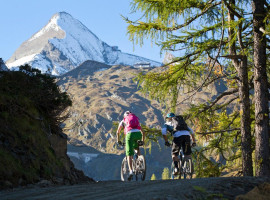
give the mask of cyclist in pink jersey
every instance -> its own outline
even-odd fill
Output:
[[[134,114],[129,111],[126,111],[124,114],[124,118],[119,124],[117,132],[117,140],[120,145],[121,141],[119,140],[119,136],[122,129],[124,128],[125,139],[126,145],[126,156],[128,157],[129,175],[128,180],[131,180],[133,176],[133,170],[132,161],[134,154],[134,150],[138,151],[138,153],[136,154],[140,155],[139,147],[137,141],[142,140],[143,143],[145,138],[144,133],[141,128],[140,124],[138,120],[140,120]]]

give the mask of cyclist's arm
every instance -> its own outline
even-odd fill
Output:
[[[163,137],[166,143],[167,141],[168,143],[168,139],[166,135],[163,135]]]
[[[166,143],[167,141],[168,143],[167,132],[167,127],[165,124],[164,127],[163,127],[161,132],[162,132],[163,137]]]
[[[145,134],[143,130],[142,129],[140,130],[142,134],[142,140],[144,143],[145,139]]]
[[[193,143],[197,142],[195,140],[195,135],[193,131],[189,126],[188,129],[189,127],[189,132],[193,142]]]
[[[117,141],[119,141],[120,131],[121,133],[122,127],[123,129],[122,123],[120,123],[117,130]]]

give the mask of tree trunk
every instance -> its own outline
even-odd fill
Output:
[[[262,32],[258,29],[262,28],[266,28],[263,21],[266,15],[264,8],[265,0],[253,0],[252,4],[253,14],[254,38],[254,74],[255,106],[255,129],[256,145],[255,150],[256,176],[270,176],[269,157],[269,135],[268,131],[269,127],[269,119],[268,115],[269,111],[268,104],[268,90],[267,83],[266,60],[266,39]]]
[[[238,84],[239,86],[240,105],[241,121],[241,138],[242,158],[242,162],[243,176],[253,176],[252,156],[251,139],[251,133],[250,106],[249,91],[248,76],[247,57],[243,55],[243,58],[239,67],[238,72],[239,78],[240,80]]]
[[[238,73],[239,79],[238,83],[239,89],[240,104],[241,122],[241,140],[242,160],[242,167],[243,175],[246,176],[253,176],[252,155],[251,140],[250,109],[249,88],[248,79],[248,75],[247,58],[244,54],[240,62],[236,59],[232,59],[233,64],[236,69]],[[228,18],[229,22],[230,26],[229,27],[229,40],[231,41],[233,37],[234,34],[236,34],[235,29],[233,29],[231,24],[230,23],[234,21],[234,15],[229,9]],[[236,55],[236,51],[235,42],[233,42],[229,47],[229,51],[230,55]],[[235,0],[230,0],[229,4],[233,9],[235,4]]]

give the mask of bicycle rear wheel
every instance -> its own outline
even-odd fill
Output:
[[[171,179],[181,179],[181,167],[180,169],[181,163],[180,164],[181,161],[178,162],[178,167],[179,171],[176,175],[174,172],[175,168],[174,164],[174,160],[171,165]]]
[[[128,164],[127,157],[125,157],[122,162],[121,167],[121,180],[123,181],[127,181],[129,174],[129,169]]]
[[[185,162],[185,178],[188,179],[192,179],[193,173],[193,164],[191,159],[187,159]]]
[[[143,155],[139,155],[135,162],[135,166],[136,180],[137,181],[139,180],[144,181],[146,176],[146,166],[145,157]]]

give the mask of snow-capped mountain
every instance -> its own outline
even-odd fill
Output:
[[[151,66],[160,66],[161,63],[145,58],[130,54],[121,52],[117,46],[110,46],[101,40],[79,21],[66,12],[61,12],[54,15],[50,20],[48,24],[21,45],[6,63],[9,69],[16,68],[21,65],[30,64],[32,67],[40,69],[44,73],[46,72],[55,75],[61,75],[75,68],[87,60],[92,60],[104,63],[110,65],[117,65],[119,64],[132,66],[136,63],[150,63]]]

